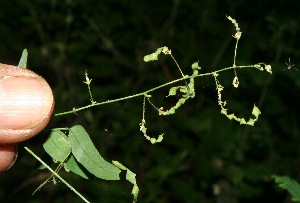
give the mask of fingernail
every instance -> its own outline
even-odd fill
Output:
[[[9,76],[7,77],[3,77],[0,81],[0,128],[17,130],[15,129],[31,129],[37,125],[46,117],[49,112],[47,111],[48,99],[52,95],[44,95],[48,88],[44,82],[40,78],[18,77],[13,77]]]

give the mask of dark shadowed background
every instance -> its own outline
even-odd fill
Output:
[[[181,77],[173,61],[168,56],[162,56],[158,62],[144,64],[143,56],[153,52],[161,46],[168,46],[185,74],[191,74],[191,64],[198,60],[203,72],[212,72],[232,65],[235,41],[232,37],[236,30],[225,15],[230,15],[238,21],[242,34],[237,55],[237,65],[247,65],[262,62],[272,65],[273,75],[253,69],[237,70],[241,86],[237,89],[232,87],[233,71],[223,72],[218,79],[225,88],[222,96],[228,103],[229,112],[249,119],[254,102],[263,112],[254,127],[242,126],[220,114],[220,109],[217,104],[217,94],[213,77],[201,77],[196,79],[196,97],[190,101],[174,115],[160,118],[149,104],[146,108],[146,120],[150,135],[155,137],[162,132],[166,133],[163,143],[151,145],[138,129],[142,116],[142,97],[93,108],[65,116],[53,117],[46,130],[33,139],[19,145],[19,160],[9,171],[0,174],[0,202],[46,203],[83,202],[61,182],[56,185],[49,183],[34,195],[31,193],[51,174],[46,170],[40,170],[38,162],[22,148],[26,145],[50,164],[50,157],[43,152],[42,144],[49,134],[47,130],[56,127],[70,127],[78,123],[85,127],[103,157],[108,161],[118,160],[137,174],[137,180],[140,190],[138,201],[143,203],[184,202],[194,203],[203,202],[231,203],[290,202],[288,194],[277,186],[271,178],[272,174],[286,175],[300,181],[300,134],[299,130],[300,72],[294,69],[284,70],[289,59],[300,70],[299,28],[300,2],[290,0],[262,1],[173,0],[157,1],[118,0],[86,1],[81,0],[19,1],[0,2],[0,62],[17,66],[23,49],[27,48],[29,53],[28,68],[43,76],[53,89],[56,100],[55,113],[67,111],[90,103],[84,74],[86,69],[92,81],[92,91],[94,99],[99,102],[135,94]],[[94,178],[84,180],[74,174],[63,172],[60,174],[91,202],[132,202],[131,184],[124,180],[110,182]],[[168,87],[152,93],[152,101],[158,106],[170,106],[176,102],[176,98],[166,98]]]

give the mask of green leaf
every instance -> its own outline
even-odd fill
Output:
[[[93,143],[88,134],[82,126],[76,125],[71,128],[69,134],[69,140],[71,144],[72,152],[77,161],[83,165],[88,171],[97,177],[102,179],[109,180],[119,180],[120,169],[108,162],[104,160],[95,147]]]
[[[47,153],[51,156],[55,163],[56,162],[63,162],[71,152],[71,146],[68,140],[66,135],[61,131],[57,130],[52,130],[49,137],[43,145],[43,147]]]
[[[300,185],[294,180],[286,176],[279,176],[273,175],[275,176],[271,176],[275,179],[276,184],[277,182],[279,186],[280,187],[287,190],[291,195],[292,197],[292,201],[299,202],[300,200]]]
[[[27,67],[27,62],[28,54],[27,49],[24,49],[22,53],[22,55],[18,65],[18,67],[25,68]]]
[[[65,167],[69,170],[78,175],[86,179],[88,179],[88,176],[86,174],[81,168],[78,164],[73,155],[71,155],[69,159],[65,164]]]

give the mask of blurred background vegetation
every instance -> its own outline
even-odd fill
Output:
[[[237,56],[237,66],[264,62],[272,65],[273,75],[252,69],[237,70],[241,86],[237,89],[232,87],[233,71],[222,73],[219,79],[224,88],[223,97],[228,103],[229,112],[233,112],[239,116],[249,118],[254,102],[263,112],[254,127],[242,126],[220,114],[213,77],[203,77],[196,80],[196,98],[189,102],[174,115],[160,118],[149,104],[146,108],[146,119],[151,137],[165,131],[165,139],[161,144],[151,145],[138,130],[142,115],[142,98],[134,99],[97,107],[66,116],[54,117],[45,131],[35,138],[19,145],[19,159],[12,169],[0,175],[0,202],[82,202],[79,198],[63,184],[48,184],[32,196],[32,192],[51,174],[45,170],[39,170],[37,161],[22,148],[25,144],[51,164],[50,158],[43,152],[42,144],[50,133],[46,130],[56,127],[70,127],[76,124],[83,125],[89,133],[97,148],[106,160],[118,160],[136,173],[140,191],[138,202],[148,203],[179,202],[215,202],[220,203],[243,202],[290,202],[288,194],[279,188],[269,176],[275,174],[288,176],[300,180],[299,114],[300,88],[300,73],[296,70],[284,70],[289,57],[300,71],[299,27],[300,3],[292,0],[267,1],[234,1],[166,0],[136,1],[120,0],[84,1],[80,0],[18,1],[1,1],[0,12],[0,62],[17,66],[23,49],[27,48],[29,53],[28,67],[45,78],[53,89],[56,100],[55,114],[90,103],[84,75],[86,69],[92,81],[93,98],[98,102],[130,95],[144,91],[180,77],[174,62],[167,56],[154,63],[143,63],[143,56],[153,52],[160,46],[168,46],[186,74],[191,74],[191,64],[198,60],[203,72],[215,71],[232,65],[235,40],[231,37],[235,32],[234,26],[224,17],[228,14],[238,21],[242,33]],[[132,202],[131,184],[124,180],[110,182],[94,178],[84,180],[72,174],[61,172],[63,176],[91,202]],[[152,93],[152,101],[158,106],[172,106],[177,98],[165,98],[168,88]]]

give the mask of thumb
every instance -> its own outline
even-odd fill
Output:
[[[48,123],[53,112],[54,106],[54,100],[52,91],[47,82],[41,77],[35,73],[27,69],[17,67],[4,64],[0,64],[0,172],[10,166],[13,161],[15,160],[17,151],[14,144],[28,139],[34,136],[44,129]],[[4,162],[9,160],[12,162]]]
[[[28,139],[39,133],[48,123],[54,107],[54,100],[52,91],[48,84],[44,79],[33,72],[27,69],[1,64],[0,65],[0,144],[17,143]]]

